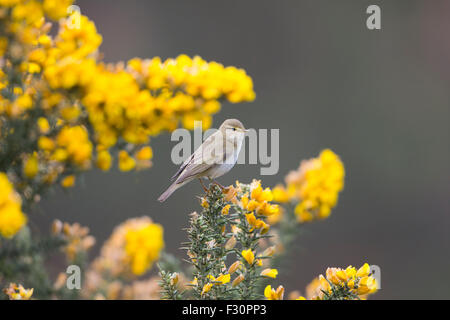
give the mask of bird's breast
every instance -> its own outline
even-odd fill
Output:
[[[209,171],[209,176],[212,180],[213,179],[217,178],[223,175],[232,169],[235,163],[224,163],[222,164],[217,164],[212,168]]]

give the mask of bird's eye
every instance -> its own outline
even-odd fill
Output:
[[[236,128],[234,127],[231,129],[234,131],[236,131]]]

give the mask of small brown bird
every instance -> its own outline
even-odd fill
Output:
[[[183,163],[171,180],[175,180],[163,194],[157,200],[163,202],[177,189],[195,179],[207,178],[212,180],[225,174],[233,168],[237,160],[245,135],[247,131],[239,120],[233,119],[228,119],[223,122],[218,131],[213,134],[205,140],[201,146]]]

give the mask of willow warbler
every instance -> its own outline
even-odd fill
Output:
[[[176,173],[171,179],[175,181],[169,187],[157,200],[163,202],[177,189],[195,179],[207,178],[212,180],[223,175],[232,169],[236,162],[246,133],[247,131],[239,120],[233,119],[228,119],[223,122],[218,131],[208,137],[198,149],[184,162]]]

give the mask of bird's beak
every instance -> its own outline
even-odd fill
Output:
[[[250,131],[250,129],[244,129],[245,134],[246,133]]]

